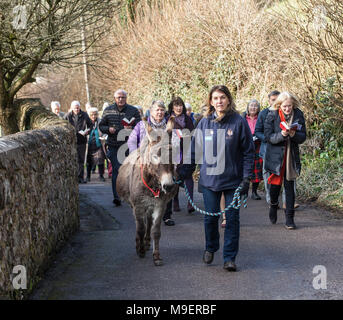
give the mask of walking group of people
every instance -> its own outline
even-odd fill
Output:
[[[299,108],[300,104],[297,98],[289,92],[272,91],[269,96],[270,107],[259,114],[260,107],[258,101],[252,100],[248,103],[247,110],[241,117],[238,113],[232,95],[226,86],[220,85],[212,88],[209,94],[203,119],[198,123],[197,128],[201,129],[192,141],[192,163],[183,165],[179,173],[182,179],[189,177],[195,169],[195,149],[200,148],[206,149],[206,142],[211,142],[210,146],[216,146],[220,130],[225,129],[225,142],[217,146],[216,154],[221,156],[218,161],[224,161],[224,170],[219,174],[211,174],[211,169],[217,165],[207,161],[205,156],[200,167],[200,176],[199,183],[202,187],[205,210],[212,213],[221,211],[220,200],[224,193],[224,206],[228,207],[232,200],[236,189],[241,186],[241,195],[247,195],[252,182],[252,199],[258,200],[257,187],[261,179],[261,168],[267,184],[266,192],[269,203],[269,217],[272,224],[276,224],[277,218],[278,199],[283,183],[285,191],[285,227],[290,230],[296,228],[294,221],[295,187],[295,179],[299,176],[301,168],[299,146],[306,138],[306,131],[304,115]],[[231,207],[225,211],[225,226],[223,252],[224,268],[229,271],[236,271],[235,260],[238,252],[240,223],[239,216],[239,210]],[[204,219],[205,229],[205,250],[203,256],[204,263],[208,264],[212,263],[215,253],[219,248],[219,233],[218,226],[219,216],[205,215]]]
[[[241,187],[240,196],[247,195],[251,184],[252,188],[251,199],[262,200],[257,191],[260,182],[264,180],[267,201],[269,205],[269,218],[272,224],[277,223],[277,210],[279,206],[279,195],[284,185],[285,225],[286,229],[294,229],[295,181],[301,170],[299,146],[306,138],[306,130],[304,116],[299,108],[300,104],[297,98],[289,92],[272,91],[269,95],[269,107],[260,112],[260,103],[254,99],[249,102],[245,111],[241,116],[237,110],[234,100],[228,88],[223,85],[216,85],[210,91],[202,115],[192,113],[190,106],[179,97],[172,98],[167,108],[162,100],[153,101],[145,119],[153,129],[166,129],[168,125],[173,127],[172,144],[180,146],[176,170],[182,185],[186,186],[193,202],[194,183],[192,175],[198,164],[200,168],[199,189],[203,196],[205,210],[212,213],[221,211],[228,207],[223,215],[224,239],[223,250],[224,270],[237,271],[235,262],[238,251],[240,223],[239,210],[228,206],[232,202],[236,188]],[[127,104],[127,93],[123,90],[117,90],[114,95],[115,103],[105,108],[100,121],[95,123],[96,117],[86,117],[87,113],[78,110],[80,106],[74,100],[71,111],[63,117],[69,120],[75,127],[79,141],[84,144],[86,134],[81,134],[87,129],[90,133],[89,141],[96,142],[89,148],[91,154],[95,153],[98,139],[101,134],[107,134],[107,157],[112,165],[112,181],[113,201],[116,206],[122,205],[116,190],[116,180],[121,163],[118,159],[118,152],[121,146],[127,142],[128,148],[126,155],[139,147],[146,134],[141,109]],[[214,254],[219,248],[219,215],[204,215],[205,239],[204,263],[209,264],[213,261]],[[191,132],[197,128],[191,139],[191,163],[184,163],[182,130],[187,129]],[[163,218],[165,225],[171,226],[175,224],[171,212],[181,210],[177,194],[174,199],[169,202]],[[118,139],[118,133],[124,128],[133,130],[126,139]],[[203,151],[200,162],[196,155],[199,148]],[[209,150],[215,157],[215,161],[206,157]],[[188,203],[188,212],[193,212],[194,208]],[[79,170],[80,178],[83,173]]]
[[[86,183],[90,181],[92,172],[94,172],[98,166],[99,178],[100,181],[105,181],[104,173],[105,171],[106,149],[106,135],[103,134],[99,128],[100,119],[99,116],[99,112],[97,108],[93,107],[88,103],[86,107],[87,112],[81,110],[81,106],[80,102],[75,100],[71,104],[69,111],[66,113],[60,112],[60,103],[56,101],[51,102],[51,109],[58,117],[69,121],[75,129],[77,144],[78,166],[78,179],[79,183]],[[87,177],[88,178],[84,179],[84,169],[85,161],[86,159]]]

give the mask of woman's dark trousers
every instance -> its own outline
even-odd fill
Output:
[[[224,233],[223,256],[224,263],[228,261],[235,261],[239,246],[240,223],[239,210],[231,208],[226,211],[226,224]],[[205,250],[214,253],[220,248],[219,240],[220,236],[218,222],[220,216],[211,216],[204,214],[205,240]],[[235,190],[227,190],[215,192],[203,186],[203,194],[205,209],[206,211],[211,213],[220,212],[220,201],[222,193],[224,192],[225,200],[225,206],[227,207],[232,201]]]
[[[285,177],[284,179],[284,186],[286,197],[286,207],[285,211],[286,221],[286,225],[294,224],[294,208],[295,198],[294,185],[294,181],[288,181]],[[279,202],[278,201],[279,196],[281,188],[281,185],[271,185],[270,190],[271,206],[277,206]]]
[[[87,178],[90,178],[92,170],[95,166],[93,165],[93,161],[87,163]],[[98,164],[99,175],[101,178],[104,174],[104,164]]]
[[[170,200],[167,205],[166,210],[163,217],[163,221],[165,221],[169,219],[171,219],[172,214],[172,210],[173,200]]]
[[[86,151],[86,144],[77,144],[78,163],[78,178],[79,180],[83,180],[84,178],[84,166]]]

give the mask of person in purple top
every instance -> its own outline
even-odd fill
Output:
[[[150,126],[154,129],[166,129],[167,122],[165,117],[166,109],[163,101],[158,100],[153,102],[150,111],[149,115],[146,120]],[[146,129],[145,129],[143,121],[140,121],[134,128],[129,137],[127,142],[130,153],[140,147],[140,145],[146,134]]]

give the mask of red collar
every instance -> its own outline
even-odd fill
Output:
[[[160,190],[158,188],[157,192],[156,192],[148,186],[144,179],[143,174],[143,166],[144,165],[140,164],[141,178],[143,183],[153,194],[155,198],[158,198],[160,194]]]

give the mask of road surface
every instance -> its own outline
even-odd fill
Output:
[[[181,212],[174,213],[175,226],[162,226],[162,234],[160,248],[164,264],[161,268],[154,266],[151,249],[143,260],[135,253],[135,223],[130,207],[126,204],[116,208],[112,203],[112,194],[110,180],[100,184],[95,175],[91,183],[80,185],[80,212],[81,228],[57,256],[53,264],[29,299],[66,299],[165,300],[176,299],[180,300],[281,299],[343,299],[343,220],[338,218],[327,212],[304,205],[297,210],[295,220],[298,230],[290,231],[284,228],[284,214],[282,210],[278,210],[278,221],[276,225],[271,225],[268,218],[267,207],[264,198],[260,201],[248,199],[248,208],[241,210],[241,225],[240,248],[236,261],[238,268],[236,274],[223,269],[222,248],[217,252],[211,265],[205,265],[202,261],[204,246],[203,216],[199,214],[188,214],[183,189],[180,193]],[[195,193],[195,202],[199,207],[203,207],[202,194]],[[221,228],[221,242],[223,233]]]

